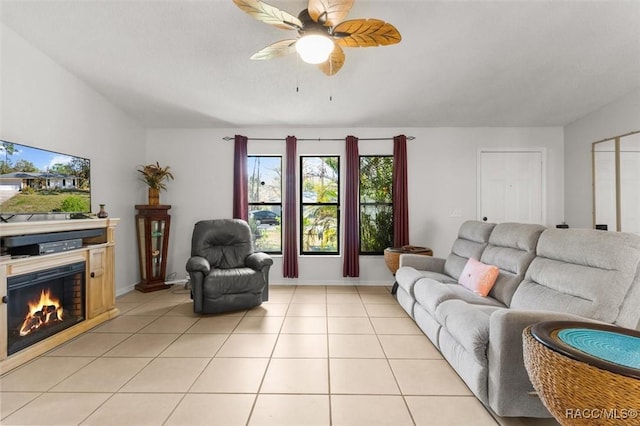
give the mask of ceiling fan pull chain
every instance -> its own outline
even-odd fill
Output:
[[[296,93],[299,93],[299,57],[300,56],[296,55]]]
[[[330,79],[329,84],[330,82],[330,94],[329,99],[331,103],[333,99],[333,79]],[[330,74],[328,75],[333,75],[333,62],[330,57],[329,62]]]

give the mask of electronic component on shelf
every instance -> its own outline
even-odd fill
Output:
[[[49,254],[67,251],[77,249],[82,247],[82,239],[72,239],[68,240],[56,241],[31,244],[10,248],[9,251],[12,256],[20,256],[27,255],[31,256]]]

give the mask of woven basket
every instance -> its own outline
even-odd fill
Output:
[[[567,357],[547,347],[534,338],[531,333],[531,327],[527,327],[523,332],[523,348],[524,362],[533,386],[545,406],[556,419],[563,425],[640,425],[640,418],[635,410],[640,410],[640,380],[611,372]]]
[[[391,273],[395,275],[396,272],[399,267],[399,263],[400,255],[409,253],[412,254],[417,254],[433,256],[432,250],[426,247],[406,245],[399,248],[386,248],[384,251],[384,259],[387,266]]]

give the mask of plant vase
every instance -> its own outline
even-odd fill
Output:
[[[99,204],[99,208],[100,208],[99,212],[97,213],[97,217],[100,218],[107,218],[108,216],[108,214],[105,210],[105,204]]]
[[[159,199],[159,189],[155,188],[148,188],[148,205],[158,205],[160,204]]]

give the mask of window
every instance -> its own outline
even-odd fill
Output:
[[[300,187],[301,195],[301,224],[300,228],[301,236],[301,254],[339,254],[339,157],[335,156],[326,157],[308,156],[300,157],[301,183]]]
[[[281,182],[282,160],[280,156],[248,156],[247,161],[248,185],[248,214],[249,224],[254,235],[256,251],[261,251],[274,254],[282,253],[282,234],[281,230],[282,198],[282,187]]]
[[[360,218],[360,254],[383,254],[385,248],[393,246],[393,213],[392,192],[393,156],[360,156],[359,202]]]

